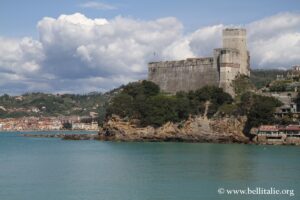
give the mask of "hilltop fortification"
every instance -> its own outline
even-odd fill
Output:
[[[201,58],[188,58],[185,60],[175,61],[153,62],[149,63],[148,70],[148,80],[158,84],[163,91],[171,93],[175,93],[179,91],[186,91],[195,90],[207,85],[219,86],[232,95],[234,95],[234,91],[231,83],[237,76],[242,75],[250,76],[250,66],[249,62],[250,58],[247,48],[247,38],[245,29],[228,28],[223,30],[223,48],[214,49],[213,57]]]

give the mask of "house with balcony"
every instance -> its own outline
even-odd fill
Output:
[[[293,143],[300,143],[300,125],[290,125],[286,126],[278,125],[263,125],[258,128],[255,139],[257,142],[268,143],[288,143],[292,142]]]

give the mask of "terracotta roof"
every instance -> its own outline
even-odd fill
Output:
[[[286,126],[285,130],[296,131],[300,131],[300,125],[290,125]]]
[[[279,131],[279,130],[278,126],[274,125],[263,125],[259,127],[259,131]]]
[[[279,131],[285,131],[286,129],[286,127],[284,126],[279,126]]]
[[[263,125],[261,126],[260,126],[258,130],[260,131],[269,132],[284,131],[300,131],[300,125],[290,125],[286,126],[270,125]]]

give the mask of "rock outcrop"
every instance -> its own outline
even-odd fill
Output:
[[[123,120],[117,116],[113,116],[107,121],[99,132],[99,140],[126,141],[174,141],[197,142],[231,143],[248,143],[249,139],[243,135],[242,131],[246,120],[245,118],[225,118],[212,120],[205,117],[191,117],[183,123],[173,123],[169,122],[158,128],[155,128],[151,126],[143,127],[139,127],[136,122]]]

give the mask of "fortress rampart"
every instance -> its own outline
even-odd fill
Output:
[[[218,72],[213,65],[213,57],[209,57],[207,58],[189,58],[185,60],[177,61],[155,62],[149,63],[149,68],[148,79],[158,84],[162,90],[167,92],[174,93],[181,91],[186,91],[199,89],[199,86],[208,85],[213,85],[218,86],[219,78]]]
[[[148,80],[149,80],[159,85],[162,90],[169,93],[175,93],[179,91],[185,91],[196,90],[206,85],[210,85],[219,86],[232,95],[234,95],[234,91],[232,85],[232,81],[238,76],[242,74],[250,77],[249,54],[247,50],[246,35],[246,29],[225,29],[223,32],[223,48],[214,49],[213,57],[199,58],[189,58],[185,60],[175,61],[153,62],[149,63],[148,68]]]

